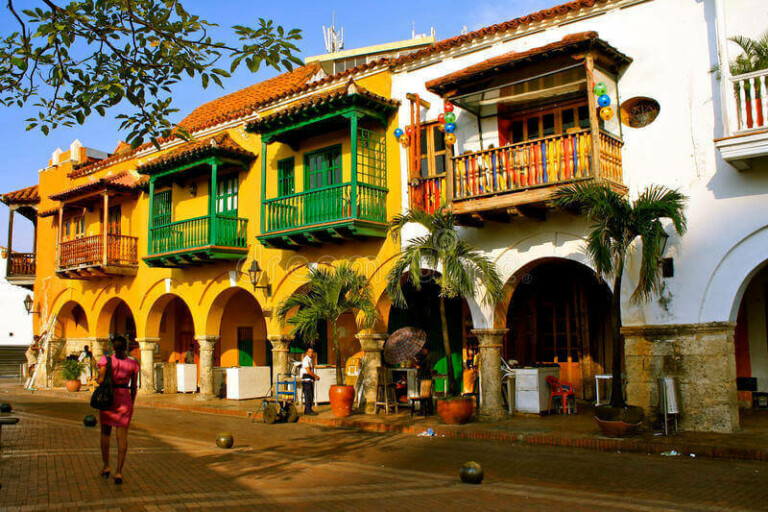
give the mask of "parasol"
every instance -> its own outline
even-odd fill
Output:
[[[388,339],[384,347],[383,352],[384,357],[388,363],[393,364],[403,363],[410,360],[419,352],[426,342],[426,334],[423,330],[412,327],[404,327],[394,332]]]

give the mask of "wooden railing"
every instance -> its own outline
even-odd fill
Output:
[[[150,228],[150,236],[149,253],[152,255],[189,250],[209,246],[217,246],[243,248],[247,248],[247,219],[217,215],[216,220],[216,233],[213,241],[211,235],[211,216],[200,217],[171,223]]]
[[[453,158],[454,175],[453,192],[454,199],[463,199],[526,189],[537,186],[568,182],[593,176],[592,133],[586,130],[575,133],[552,136],[525,142],[457,156]]]
[[[386,188],[358,182],[355,192],[356,208],[352,208],[353,187],[351,183],[345,183],[298,193],[265,201],[264,206],[266,233],[281,231],[344,220],[360,219],[378,222],[386,222]]]
[[[737,131],[741,131],[768,128],[768,69],[731,77],[736,104]]]
[[[621,149],[624,143],[621,140],[605,132],[601,132],[599,145],[600,149],[600,174],[602,178],[606,179],[618,184],[623,184],[622,159]]]
[[[104,235],[94,235],[60,243],[59,268],[64,269],[89,266],[98,266],[104,264]],[[107,234],[107,255],[106,264],[121,266],[134,266],[138,264],[138,241],[136,237],[112,234]]]
[[[14,253],[9,255],[7,273],[8,277],[34,276],[36,273],[36,257],[35,253]]]
[[[411,198],[411,208],[419,209],[431,214],[441,207],[447,204],[447,196],[445,184],[445,174],[438,176],[431,176],[423,179],[415,186],[409,187]]]

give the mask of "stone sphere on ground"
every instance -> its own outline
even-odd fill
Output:
[[[84,426],[89,427],[95,427],[97,423],[97,420],[95,416],[89,414],[84,417],[83,422]]]
[[[229,449],[233,447],[234,443],[234,439],[232,433],[220,433],[216,439],[216,443],[219,448],[225,449]]]
[[[12,411],[12,407],[10,404],[6,403],[2,403],[1,405],[0,403],[0,413],[9,413]]]
[[[480,484],[484,478],[484,472],[483,468],[479,463],[472,461],[463,464],[460,470],[460,478],[463,483],[472,484]]]

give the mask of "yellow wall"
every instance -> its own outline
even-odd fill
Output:
[[[240,127],[228,131],[233,140],[258,156],[249,168],[240,171],[239,216],[248,219],[248,257],[241,262],[225,262],[179,269],[150,268],[146,265],[149,204],[147,192],[140,192],[132,199],[122,199],[122,235],[138,236],[140,265],[136,275],[86,280],[65,279],[55,274],[56,237],[58,220],[56,214],[40,219],[37,244],[38,270],[35,286],[35,309],[43,313],[35,318],[37,334],[44,331],[50,317],[68,303],[79,303],[85,312],[88,328],[79,333],[92,338],[103,338],[109,335],[109,300],[118,297],[126,302],[134,316],[138,339],[162,336],[156,359],[166,361],[176,356],[170,319],[162,334],[160,327],[169,293],[182,299],[192,313],[195,336],[223,336],[218,348],[223,366],[237,365],[236,327],[251,324],[254,328],[256,364],[264,364],[268,347],[265,336],[289,332],[269,313],[283,300],[305,283],[308,263],[333,264],[343,259],[352,259],[371,280],[376,301],[384,291],[386,273],[399,247],[389,239],[380,238],[292,251],[265,248],[255,239],[259,232],[261,208],[261,140],[257,134],[245,134]],[[321,134],[303,142],[296,154],[286,145],[271,144],[268,151],[268,198],[274,197],[276,190],[276,166],[279,159],[295,155],[297,192],[303,189],[303,153],[340,142],[343,148],[343,165],[345,181],[350,178],[350,144],[349,129],[331,134]],[[122,162],[89,176],[73,179],[66,177],[72,166],[67,162],[40,172],[41,213],[59,206],[47,196],[128,169],[133,169],[157,155],[150,154]],[[387,213],[390,218],[400,211],[401,199],[400,195],[399,148],[392,133],[398,124],[395,113],[390,119],[389,126],[375,128],[387,136]],[[197,197],[190,197],[188,181],[173,185],[174,221],[208,214],[208,177],[202,176],[194,180],[197,185]],[[254,257],[266,272],[260,284],[271,283],[273,295],[267,298],[263,289],[253,290],[245,272]],[[389,97],[390,78],[387,71],[358,81],[360,85],[377,94]],[[259,308],[228,308],[226,299],[234,285],[255,299]],[[97,207],[88,214],[88,232],[101,233],[101,208]],[[345,352],[358,350],[352,331],[357,329],[352,324],[343,342]],[[253,309],[260,309],[265,313],[253,316]]]

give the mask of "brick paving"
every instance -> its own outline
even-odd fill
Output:
[[[4,428],[0,467],[0,510],[194,510],[217,509],[240,510],[463,510],[470,506],[480,510],[723,510],[768,509],[768,489],[765,484],[768,465],[761,462],[678,458],[518,445],[485,441],[374,433],[304,424],[270,426],[238,417],[142,407],[137,409],[130,435],[130,446],[123,487],[99,477],[98,430],[82,427],[81,418],[90,411],[86,404],[39,396],[15,396],[13,402],[20,424]],[[456,473],[462,462],[475,459],[486,467],[486,480],[480,487],[459,484]],[[219,431],[232,431],[236,440],[235,449],[227,451],[216,448],[213,440]]]

